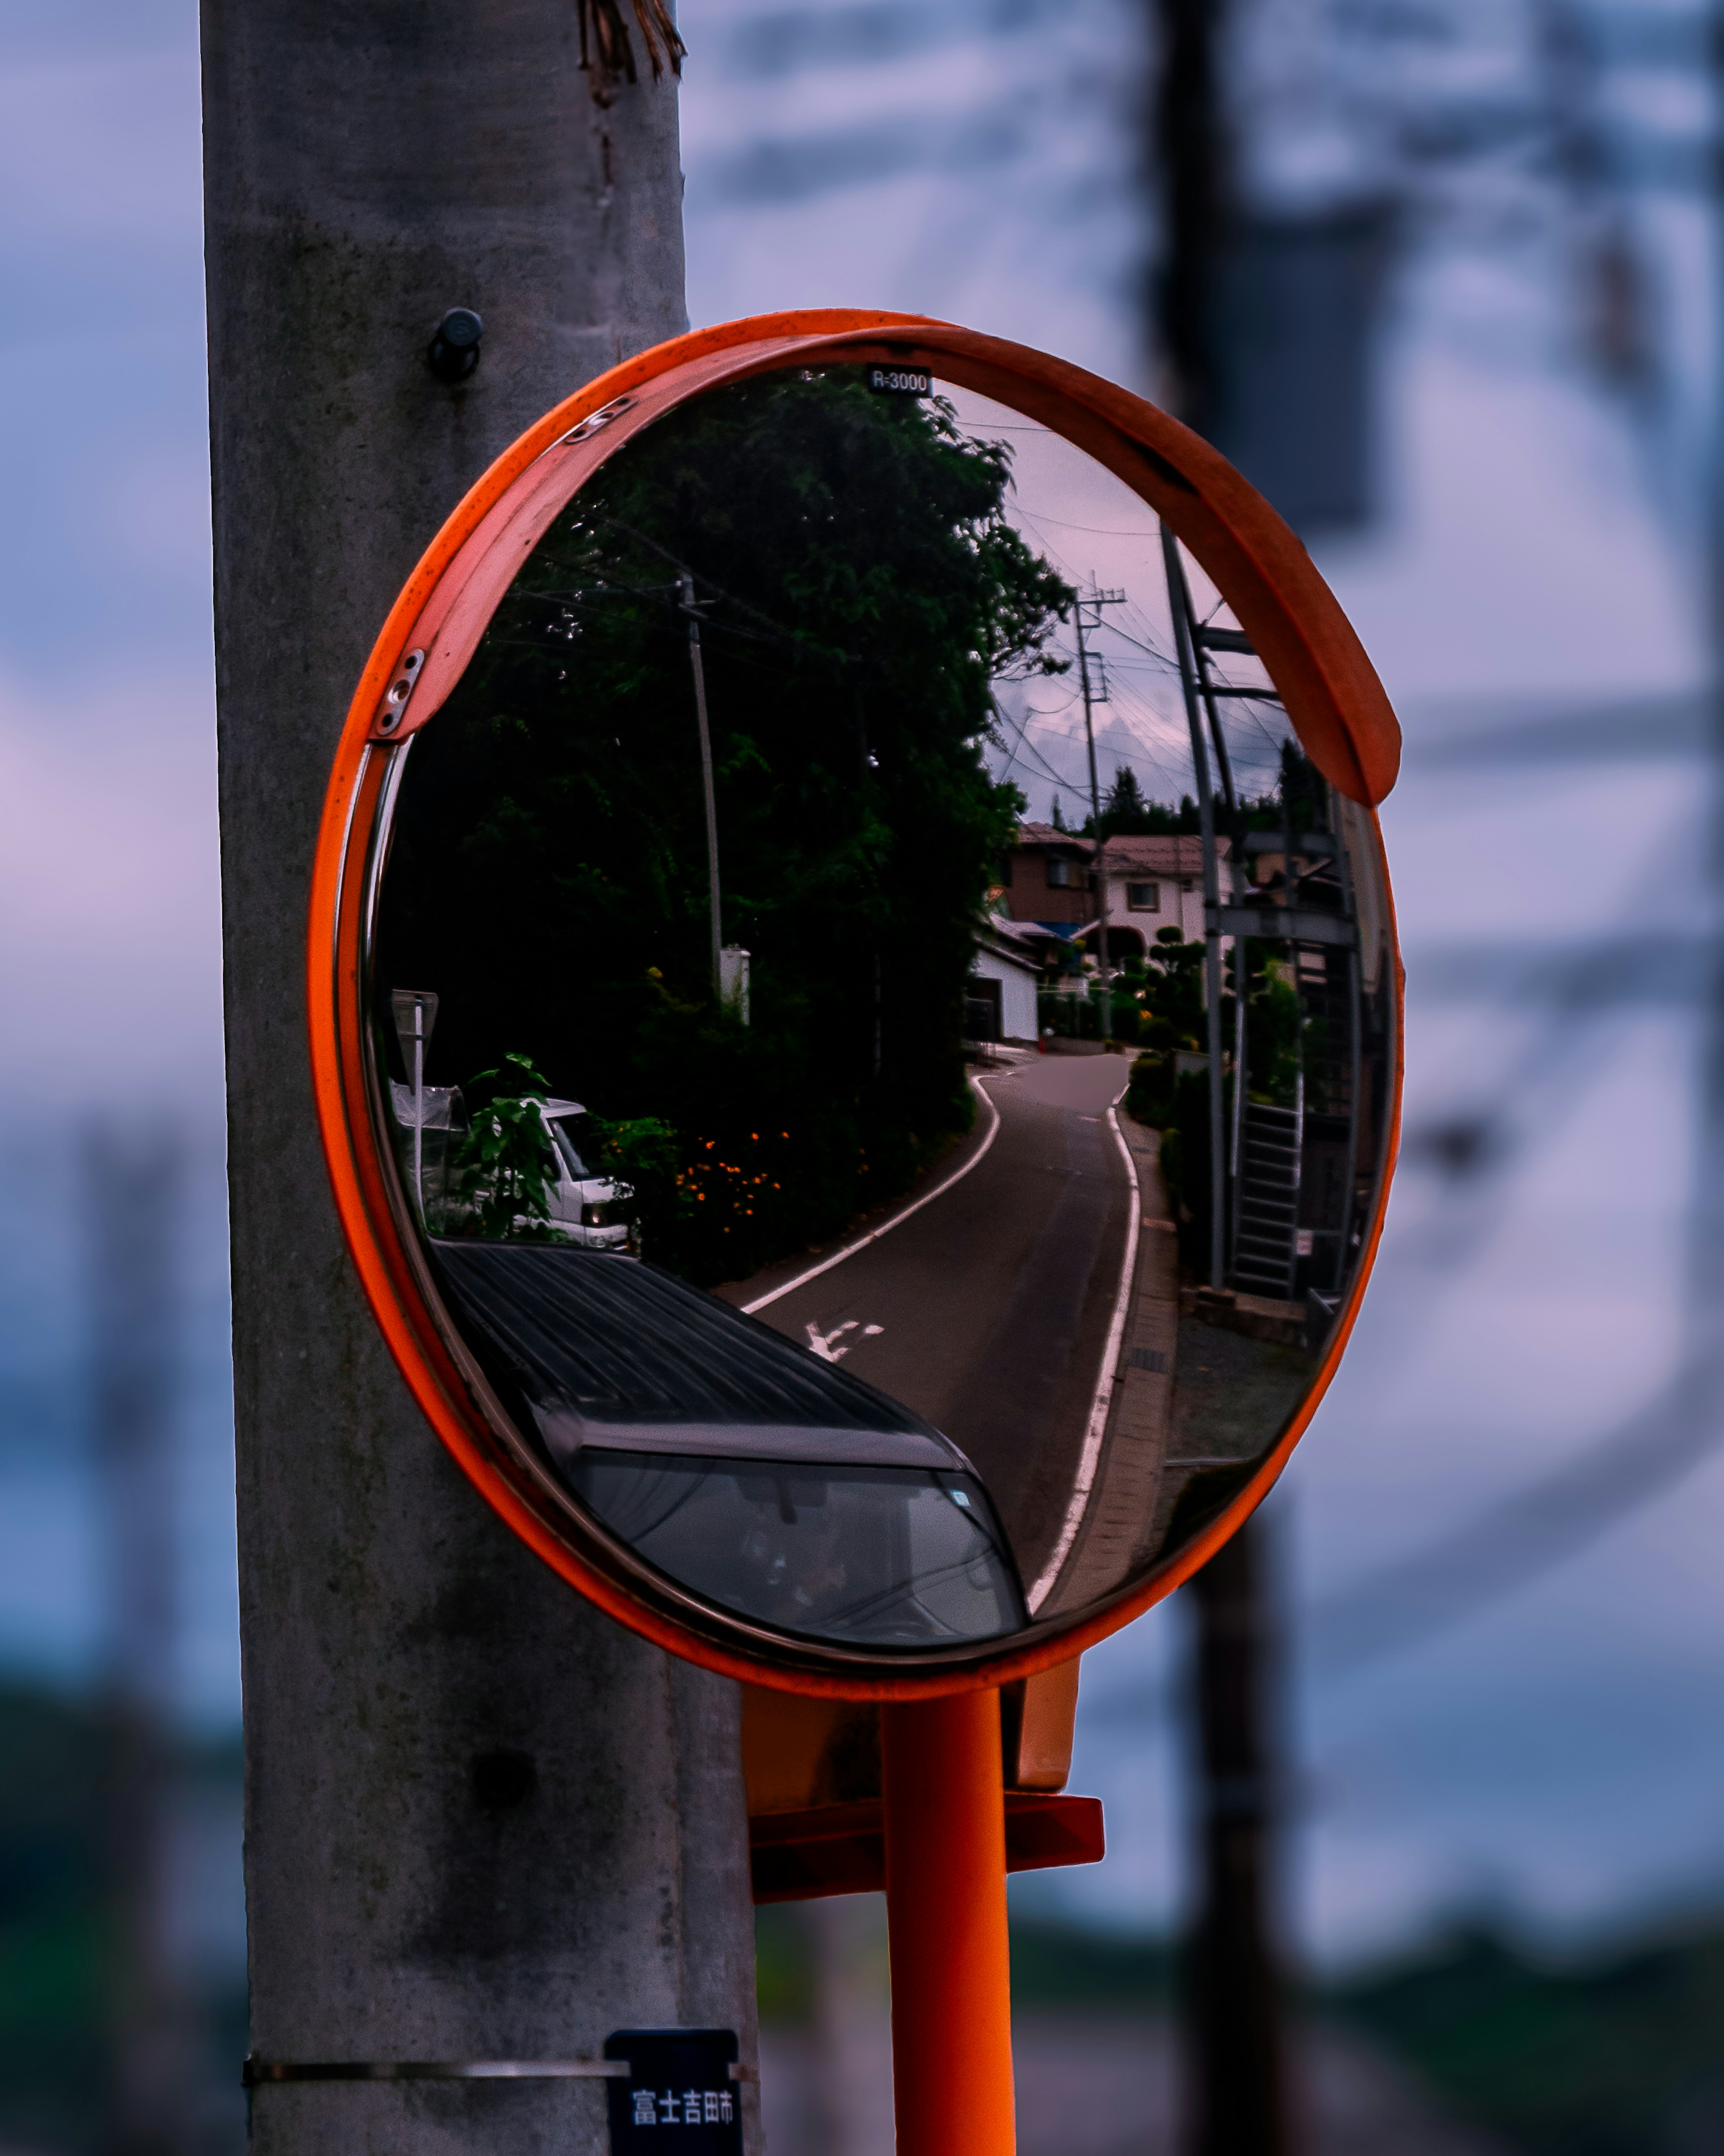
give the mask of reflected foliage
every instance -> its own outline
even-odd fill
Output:
[[[577,1099],[611,1131],[620,1167],[641,1128],[654,1133],[654,1160],[626,1162],[645,1248],[690,1279],[717,1281],[839,1230],[859,1211],[897,1193],[972,1121],[961,1054],[962,995],[989,870],[1023,808],[1015,789],[990,782],[980,752],[993,721],[992,682],[1013,670],[1058,668],[1049,639],[1072,593],[1003,518],[1008,452],[963,436],[941,406],[870,395],[853,372],[761,379],[709,396],[665,418],[598,475],[551,529],[497,613],[462,683],[410,754],[379,930],[379,983],[425,979],[443,998],[428,1081],[464,1086],[507,1051],[527,1051],[557,1093]],[[748,1021],[713,993],[705,812],[682,578],[693,578],[711,713],[725,941],[752,954]]]
[[[549,1214],[547,1188],[556,1175],[555,1155],[541,1112],[548,1088],[526,1058],[510,1054],[499,1068],[478,1074],[475,1087],[489,1096],[477,1110],[455,1158],[459,1197],[472,1232],[488,1236],[546,1235]],[[511,1093],[504,1089],[511,1084],[531,1090]]]
[[[1176,807],[1156,801],[1145,796],[1135,772],[1128,766],[1116,766],[1114,778],[1102,801],[1099,834],[1103,839],[1117,835],[1195,834],[1201,829],[1199,805],[1191,794],[1183,795]],[[1083,835],[1097,836],[1099,829],[1093,815],[1085,815],[1080,829]]]

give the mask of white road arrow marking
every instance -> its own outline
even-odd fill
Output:
[[[816,1322],[810,1321],[806,1327],[809,1346],[814,1353],[833,1363],[840,1361],[854,1342],[846,1342],[842,1347],[837,1344],[846,1333],[858,1329],[858,1321],[849,1321],[837,1327],[829,1333],[823,1333]],[[876,1323],[860,1327],[862,1337],[875,1337],[883,1332],[884,1327]]]

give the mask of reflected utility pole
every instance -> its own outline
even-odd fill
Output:
[[[1198,699],[1198,675],[1189,591],[1176,537],[1162,524],[1161,540],[1198,795],[1203,890],[1211,1220],[1209,1243],[1210,1286],[1219,1290],[1225,1286],[1226,1168],[1223,1057],[1223,979],[1221,911],[1213,794]],[[1210,698],[1208,713],[1218,758],[1227,770],[1220,727]]]
[[[1272,1786],[1265,1772],[1271,1723],[1264,1647],[1275,1629],[1264,1576],[1264,1528],[1250,1519],[1196,1577],[1189,1589],[1194,1619],[1193,1727],[1191,1732],[1202,1876],[1184,1996],[1191,2156],[1280,2156],[1289,2141],[1281,1993],[1269,1908],[1277,1836]],[[1172,406],[1199,434],[1212,434],[1219,403],[1221,301],[1233,217],[1232,167],[1219,74],[1227,21],[1224,0],[1155,0],[1162,64],[1150,120],[1153,178],[1162,206],[1162,254],[1157,285],[1155,341]],[[1213,811],[1196,694],[1197,651],[1182,647],[1181,663],[1197,775],[1203,839],[1209,1060],[1213,1284],[1223,1285],[1224,1218],[1219,919]],[[1188,612],[1174,596],[1186,583],[1176,542],[1162,532],[1174,621],[1189,640]]]
[[[711,971],[715,998],[723,998],[721,891],[715,784],[700,629],[693,576],[685,570],[680,579],[681,604],[689,623],[689,645],[700,747],[709,872]]]
[[[186,1165],[179,1136],[170,1126],[127,1130],[98,1123],[85,1135],[80,1165],[86,1246],[93,1449],[103,1508],[108,1592],[106,1851],[115,1907],[110,1973],[112,2055],[103,2156],[180,2156],[190,2128],[193,2037],[190,2009],[169,1954],[167,1910],[173,1782],[172,1715],[177,1625],[174,1451],[181,1385],[181,1264]]]
[[[1085,628],[1100,629],[1104,608],[1125,603],[1125,590],[1103,590],[1097,585],[1087,597],[1079,596],[1074,612],[1091,799],[1097,897],[1099,972],[1102,988],[1101,1037],[1105,1041],[1112,1038],[1113,1026],[1109,909],[1101,820],[1101,809],[1092,714],[1092,703],[1108,701],[1104,665],[1098,654],[1095,664],[1103,668],[1100,690],[1092,686],[1090,655],[1085,641]],[[1085,623],[1085,608],[1094,611],[1094,623]]]

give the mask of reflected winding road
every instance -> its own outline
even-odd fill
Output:
[[[894,1396],[947,1433],[974,1463],[993,1497],[1027,1585],[1055,1549],[1071,1499],[1116,1301],[1127,1234],[1137,1231],[1131,1186],[1106,1112],[1126,1084],[1126,1060],[1111,1055],[1036,1055],[979,1078],[1000,1125],[977,1164],[895,1227],[801,1286],[772,1296],[774,1280],[808,1268],[786,1265],[722,1291],[727,1301],[753,1305],[765,1322]]]

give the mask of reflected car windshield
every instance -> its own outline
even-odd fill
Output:
[[[576,1147],[570,1127],[572,1118],[552,1117],[547,1119],[549,1131],[557,1150],[572,1178],[577,1181],[589,1178],[594,1172],[587,1167]]]
[[[697,1593],[774,1627],[853,1645],[908,1648],[998,1636],[1027,1622],[1017,1581],[981,1484],[967,1476],[921,1471],[633,1453],[589,1445],[564,1470],[572,1486],[603,1521],[651,1563]]]

